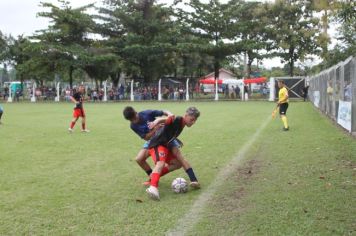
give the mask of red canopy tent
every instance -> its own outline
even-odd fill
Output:
[[[266,77],[257,77],[259,78],[254,78],[244,79],[244,84],[259,83],[265,83],[267,81]]]
[[[244,84],[259,83],[264,83],[268,80],[267,79],[266,77],[257,77],[259,78],[254,78],[244,79]],[[214,77],[207,77],[207,78],[199,80],[199,83],[204,84],[215,84],[215,80]],[[220,86],[223,82],[223,80],[221,79],[220,80],[219,78],[218,83]]]
[[[207,78],[199,80],[199,83],[204,84],[215,84],[216,82],[214,78],[210,77]],[[222,84],[223,80],[219,79],[218,78],[218,83],[219,85]]]

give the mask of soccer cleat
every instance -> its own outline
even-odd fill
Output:
[[[289,127],[285,128],[286,127],[283,127],[283,131],[289,131]]]
[[[68,130],[71,134],[73,131],[73,129],[72,128],[68,128]]]
[[[160,200],[158,188],[154,187],[155,186],[150,186],[150,187],[146,189],[146,192],[148,195],[152,200],[156,200],[156,201]]]
[[[81,130],[81,132],[85,133],[89,133],[91,131],[87,129],[83,129],[85,130]]]
[[[200,189],[200,184],[199,183],[195,181],[196,182],[191,182],[190,184],[190,188],[191,187],[194,189]]]

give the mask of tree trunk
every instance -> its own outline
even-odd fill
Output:
[[[120,77],[120,73],[118,72],[119,73],[114,73],[110,75],[111,79],[113,83],[113,87],[117,88],[118,86],[119,81]]]
[[[292,78],[294,75],[294,47],[290,47],[289,52],[289,59],[290,73],[289,73]]]
[[[254,59],[252,55],[252,51],[248,51],[247,53],[248,57],[247,66],[247,78],[250,78],[251,76],[252,68],[252,64]]]
[[[219,75],[220,63],[218,59],[218,58],[215,57],[214,68],[214,76],[215,80],[219,78]]]
[[[73,87],[73,77],[74,67],[72,66],[70,66],[69,71],[69,79],[70,89],[74,88]]]

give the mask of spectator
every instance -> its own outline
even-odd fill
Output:
[[[19,102],[19,98],[22,94],[21,90],[19,89],[17,89],[15,93],[15,101]]]
[[[3,99],[5,100],[8,96],[9,98],[9,88],[7,87],[5,87],[4,90]]]
[[[307,100],[308,94],[309,85],[308,85],[304,87],[302,91],[304,102]],[[331,92],[332,94],[332,91]]]
[[[247,100],[248,100],[249,90],[248,86],[246,85],[244,85],[244,99]]]
[[[237,100],[239,97],[240,99],[240,88],[237,84],[235,90]]]
[[[123,84],[120,84],[119,91],[119,97],[120,101],[122,98],[123,100],[125,96],[124,93],[124,88]]]
[[[351,81],[346,81],[346,85],[347,84],[344,89],[344,97],[345,101],[351,101],[352,97],[351,84],[352,86]]]

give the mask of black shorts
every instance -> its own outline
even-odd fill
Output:
[[[279,114],[282,115],[286,115],[286,114],[288,107],[288,103],[282,103],[281,105],[280,103],[279,110]]]

